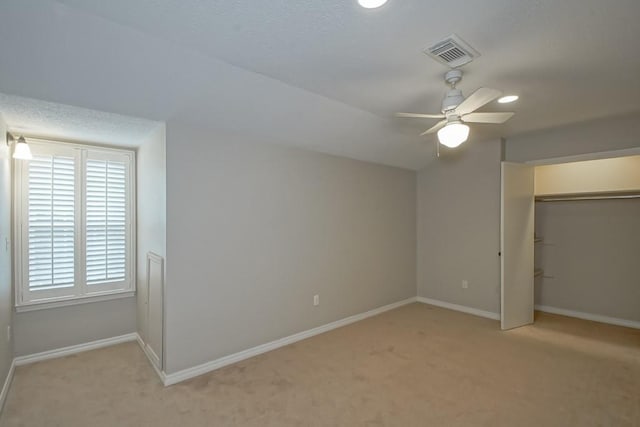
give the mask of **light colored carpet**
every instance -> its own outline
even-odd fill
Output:
[[[421,304],[412,304],[164,389],[136,343],[129,343],[18,368],[0,424],[4,427],[17,426],[261,426],[640,426],[640,331],[539,313],[535,325],[506,332],[500,331],[497,322]]]

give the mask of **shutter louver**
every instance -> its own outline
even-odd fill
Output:
[[[75,205],[75,169],[74,158],[54,156],[36,156],[29,162],[28,177],[29,182],[28,201],[28,287],[32,291],[74,287]]]
[[[126,276],[126,261],[127,201],[126,184],[127,165],[123,162],[104,160],[87,159],[86,165],[86,285],[93,285],[107,282],[124,281]]]

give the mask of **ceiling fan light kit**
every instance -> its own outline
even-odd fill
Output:
[[[371,9],[380,7],[385,4],[388,0],[358,0],[358,4],[362,7],[364,8]]]
[[[468,139],[469,131],[469,126],[464,124],[459,121],[453,121],[448,123],[442,128],[437,132],[439,142],[444,145],[450,148],[455,148],[459,146],[463,143]]]

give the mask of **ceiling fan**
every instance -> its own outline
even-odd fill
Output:
[[[465,99],[461,90],[456,88],[456,84],[462,79],[462,71],[458,69],[452,69],[445,74],[445,80],[450,87],[442,102],[441,114],[397,113],[396,117],[416,118],[443,119],[421,134],[420,136],[437,132],[439,142],[447,147],[455,148],[467,140],[469,133],[469,126],[464,123],[503,123],[513,116],[514,112],[476,112],[474,111],[499,97],[503,93],[499,90],[488,88],[480,88]]]

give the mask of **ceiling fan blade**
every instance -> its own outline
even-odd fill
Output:
[[[473,93],[464,100],[456,109],[457,114],[461,116],[472,112],[497,98],[503,93],[499,90],[488,88],[479,88]]]
[[[443,118],[446,116],[442,114],[433,114],[411,113],[405,113],[401,112],[395,114],[396,117],[409,118],[423,118],[436,119]]]
[[[436,132],[447,124],[447,120],[441,120],[441,121],[437,123],[432,127],[421,134],[419,135],[421,136],[428,135],[426,134],[431,134]]]
[[[509,119],[515,114],[512,112],[474,112],[462,116],[462,120],[465,122],[480,123],[504,123]]]

